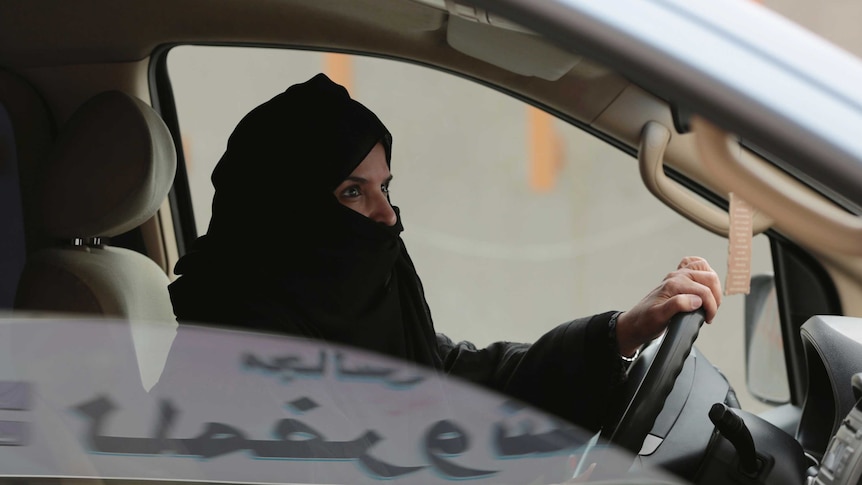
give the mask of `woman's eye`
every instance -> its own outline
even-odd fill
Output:
[[[359,187],[355,186],[351,186],[343,190],[341,194],[343,197],[350,198],[355,198],[360,196],[361,194]]]
[[[381,191],[386,194],[389,194],[390,190],[390,188],[388,184],[381,186]]]

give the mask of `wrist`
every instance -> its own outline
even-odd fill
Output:
[[[635,359],[639,353],[641,346],[632,335],[632,328],[629,315],[625,312],[618,312],[611,317],[615,324],[616,338],[619,354],[624,360]]]

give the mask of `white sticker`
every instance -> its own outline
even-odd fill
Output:
[[[730,222],[728,256],[728,270],[725,282],[725,295],[746,294],[750,293],[750,283],[754,211],[751,205],[731,192],[729,196],[729,212]]]

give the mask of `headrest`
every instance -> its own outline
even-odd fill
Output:
[[[41,219],[48,236],[62,239],[116,236],[140,225],[154,215],[166,197],[173,182],[176,169],[176,154],[171,136],[165,124],[153,109],[138,99],[118,91],[107,91],[95,96],[80,106],[61,129],[55,147],[46,164],[41,192]]]

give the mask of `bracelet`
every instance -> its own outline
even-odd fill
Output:
[[[616,341],[616,326],[618,318],[623,312],[618,311],[613,314],[609,322],[609,326],[615,341]],[[619,353],[619,349],[617,348],[618,356],[619,354],[620,359],[629,364],[635,361],[639,357],[641,350],[639,346],[633,356],[627,357]]]
[[[638,348],[635,353],[632,357],[628,357],[624,356],[621,354],[619,355],[622,360],[628,363],[631,363],[635,361],[639,357],[641,350],[642,349]]]

